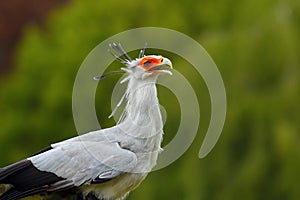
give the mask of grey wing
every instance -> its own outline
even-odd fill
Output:
[[[137,165],[137,157],[133,152],[123,149],[116,143],[112,143],[108,141],[100,141],[96,142],[84,141],[68,141],[68,142],[57,145],[51,150],[35,156],[28,158],[36,168],[42,171],[51,172],[67,180],[68,184],[71,182],[74,186],[79,186],[86,183],[97,183],[106,181],[114,178],[123,173],[129,172]]]
[[[51,147],[57,147],[65,144],[71,142],[100,142],[107,141],[109,138],[114,137],[121,134],[120,133],[123,131],[117,126],[116,126],[108,128],[99,130],[98,130],[83,134],[76,137],[71,138],[67,140],[53,144],[52,143]]]

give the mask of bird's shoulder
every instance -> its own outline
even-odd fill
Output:
[[[60,177],[68,179],[72,179],[75,185],[80,185],[88,180],[92,180],[96,178],[108,179],[112,176],[116,176],[119,174],[129,172],[137,165],[137,158],[135,153],[127,149],[122,148],[117,141],[113,141],[105,136],[105,129],[104,130],[92,132],[51,145],[52,149],[33,156],[28,159],[32,162],[34,166],[40,170],[54,173]],[[106,131],[115,131],[111,129]]]

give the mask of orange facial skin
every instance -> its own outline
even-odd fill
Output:
[[[148,71],[152,68],[158,65],[162,64],[163,60],[163,58],[158,59],[153,57],[148,56],[144,58],[140,61],[139,65],[143,67],[146,71]]]

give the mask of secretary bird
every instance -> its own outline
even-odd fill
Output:
[[[120,62],[126,66],[120,69],[127,75],[121,82],[128,81],[127,89],[116,108],[120,105],[122,101],[126,101],[126,105],[118,123],[112,127],[91,132],[60,142],[53,144],[42,151],[30,157],[0,169],[0,184],[4,184],[6,191],[0,196],[0,200],[14,200],[34,195],[44,195],[62,192],[74,191],[78,199],[97,200],[120,200],[125,199],[129,192],[138,186],[156,164],[158,156],[162,149],[160,148],[163,134],[163,124],[157,96],[157,92],[155,83],[159,75],[164,74],[172,75],[172,64],[169,59],[158,55],[145,55],[146,44],[140,52],[139,57],[135,59],[131,59],[120,44],[112,43],[110,46],[112,55]],[[105,77],[105,75],[93,78],[99,80]]]

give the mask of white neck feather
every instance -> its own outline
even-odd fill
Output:
[[[127,103],[124,112],[124,120],[120,123],[125,124],[126,130],[130,131],[131,135],[137,137],[142,137],[144,138],[151,137],[158,134],[162,135],[163,124],[157,96],[157,92],[155,83],[157,77],[149,78],[142,80],[138,80],[133,77],[129,81],[127,89],[126,94]]]

